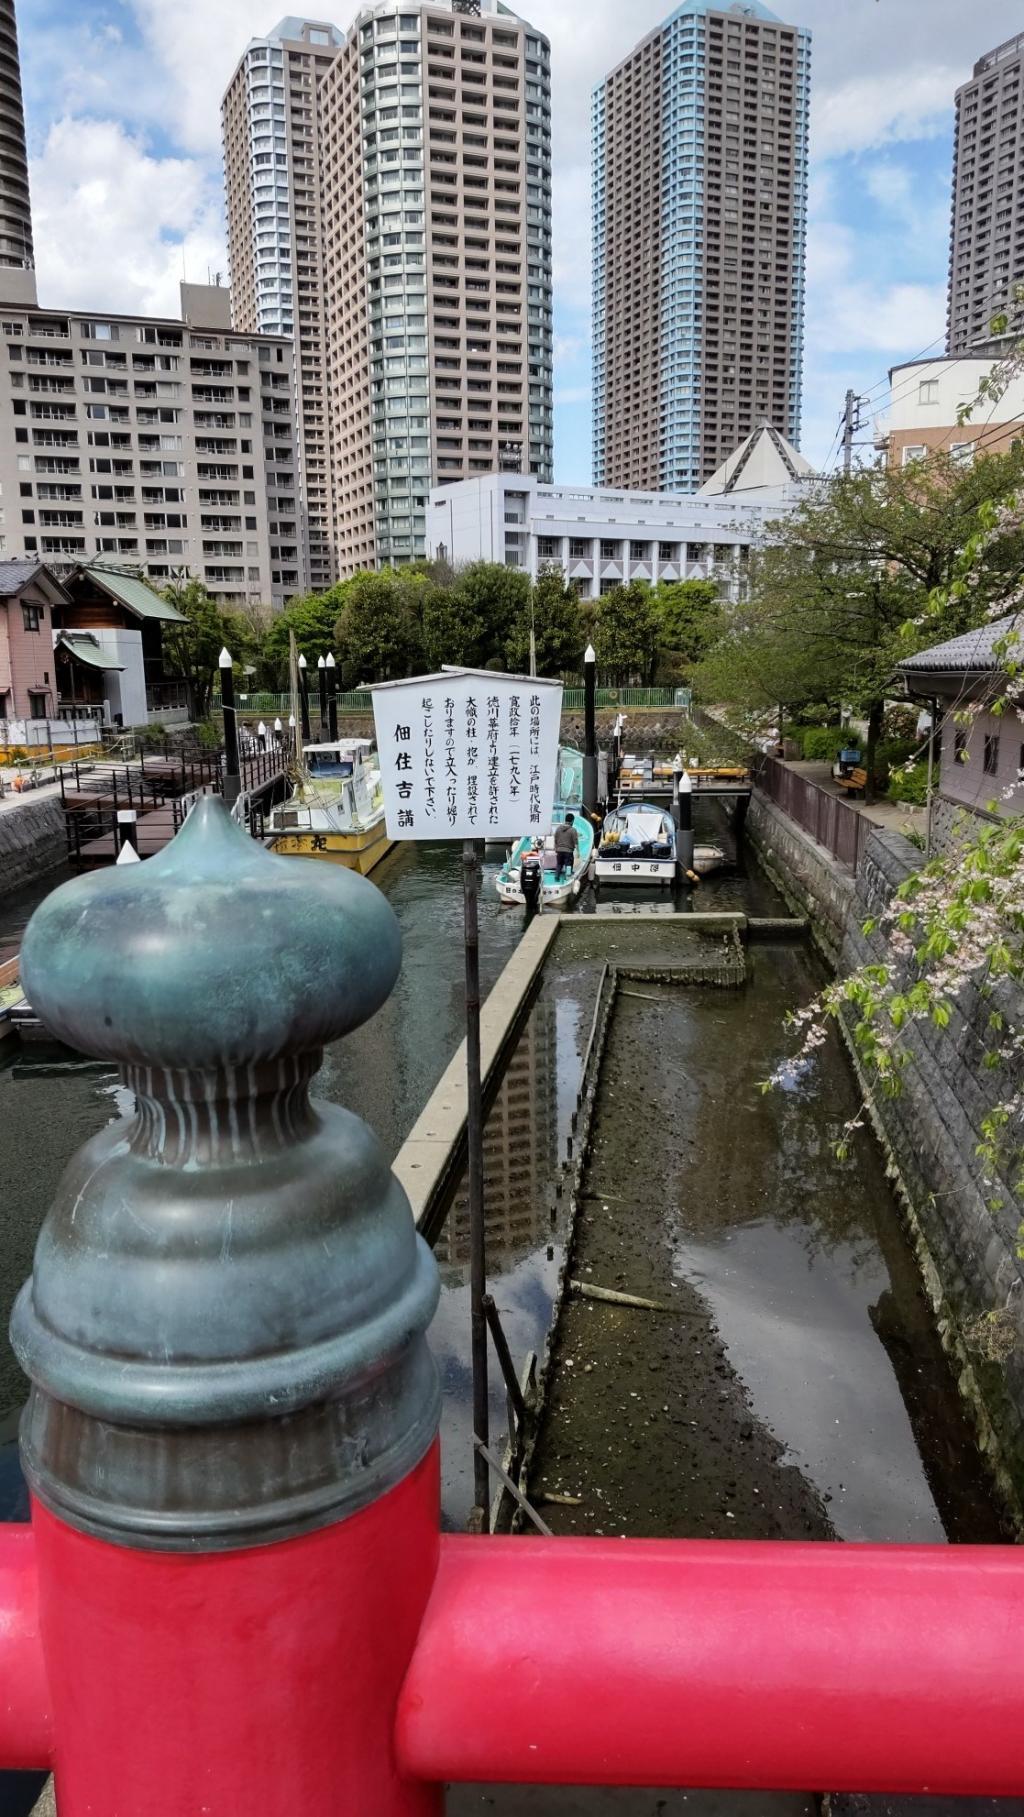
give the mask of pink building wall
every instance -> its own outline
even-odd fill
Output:
[[[49,713],[56,715],[56,689],[53,644],[52,612],[39,590],[29,584],[19,596],[0,600],[0,690],[8,690],[3,708],[3,716],[20,719],[31,717],[30,691],[46,692]],[[30,632],[24,628],[22,604],[39,605],[41,616],[39,631]]]
[[[942,732],[940,790],[947,799],[973,809],[988,810],[994,802],[1000,815],[1024,813],[1024,785],[1020,780],[1020,771],[1024,762],[1024,725],[1010,707],[1002,716],[980,709],[973,720],[958,726],[950,716],[944,721]],[[985,772],[985,737],[998,738],[998,760],[994,773]],[[964,758],[958,760],[954,754],[957,731],[966,735]]]

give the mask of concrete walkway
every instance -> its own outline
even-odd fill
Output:
[[[878,825],[905,834],[909,826],[924,836],[926,821],[925,809],[900,802],[891,802],[884,799],[869,805],[860,799],[851,799],[848,791],[840,788],[833,778],[830,765],[824,761],[780,760],[785,767],[831,794],[841,797],[866,818]]]

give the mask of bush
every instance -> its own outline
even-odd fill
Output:
[[[846,747],[849,735],[842,729],[837,727],[817,727],[805,729],[802,740],[803,755],[806,760],[833,762],[841,749]]]
[[[209,719],[197,723],[193,728],[193,736],[200,751],[214,751],[220,749],[223,741],[221,729],[215,720]]]
[[[882,788],[886,786],[890,773],[905,763],[918,752],[918,742],[914,738],[898,740],[881,740],[876,748],[874,770],[876,787]]]
[[[909,770],[895,769],[889,777],[888,794],[891,800],[923,807],[927,798],[927,763],[918,763]]]
[[[900,705],[887,707],[884,714],[882,735],[885,741],[898,741],[915,740],[920,708]]]

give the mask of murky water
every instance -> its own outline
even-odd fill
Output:
[[[876,1145],[863,1133],[845,1166],[832,1156],[830,1138],[857,1107],[848,1063],[831,1042],[789,1093],[762,1098],[757,1085],[788,1046],[782,1013],[817,987],[818,965],[806,945],[752,948],[752,982],[740,993],[650,988],[617,1008],[610,1054],[622,1073],[614,1115],[598,1122],[590,1183],[596,1211],[581,1231],[577,1266],[632,1291],[677,1294],[691,1316],[686,1338],[666,1347],[655,1370],[624,1343],[621,1317],[569,1305],[565,1341],[581,1364],[571,1392],[556,1387],[536,1480],[585,1490],[582,1509],[544,1512],[560,1531],[818,1534],[852,1539],[981,1540],[999,1537],[998,1517],[923,1296]],[[567,959],[543,979],[488,1119],[486,1169],[490,1278],[516,1363],[544,1347],[565,1239],[566,1204],[556,1191],[596,989],[598,967]],[[394,1155],[462,1036],[461,868],[456,848],[403,849],[376,873],[402,924],[406,956],[396,993],[370,1025],[328,1051],[317,1089],[365,1116]],[[99,1072],[52,1076],[21,1063],[0,1072],[0,1322],[28,1271],[36,1232],[66,1158],[121,1108],[115,1076]],[[445,1520],[460,1525],[471,1498],[468,1242],[464,1204],[457,1198],[435,1248],[445,1289],[432,1337],[445,1388],[443,1444]],[[793,1796],[463,1790],[450,1798],[453,1817],[476,1810],[535,1817],[670,1817],[805,1817],[815,1805]],[[756,868],[710,880],[680,907],[784,913],[775,893]],[[493,982],[522,931],[522,916],[499,910],[488,865],[480,909],[483,987]],[[0,1438],[12,1438],[24,1382],[5,1344],[0,1351]],[[0,1449],[0,1518],[20,1511],[13,1444]],[[28,901],[0,902],[0,939],[17,943]],[[492,1447],[500,1452],[505,1423],[504,1389],[491,1370]],[[622,1405],[643,1441],[616,1460],[615,1416]],[[619,905],[626,944],[633,896],[583,901],[581,912],[605,914]],[[627,1208],[625,1222],[599,1211],[603,1205]],[[597,1445],[603,1446],[600,1482],[592,1470]]]

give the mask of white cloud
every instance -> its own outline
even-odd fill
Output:
[[[949,128],[953,95],[961,74],[957,70],[941,65],[912,70],[895,71],[887,75],[855,76],[834,89],[821,91],[812,103],[811,150],[815,158],[826,159],[877,148],[894,143],[916,141],[937,136]]]
[[[40,299],[49,305],[177,315],[183,246],[188,274],[195,281],[205,281],[208,269],[224,268],[219,189],[209,172],[193,159],[152,156],[118,124],[107,121],[61,119],[52,126],[40,156],[32,161],[30,174]]]

